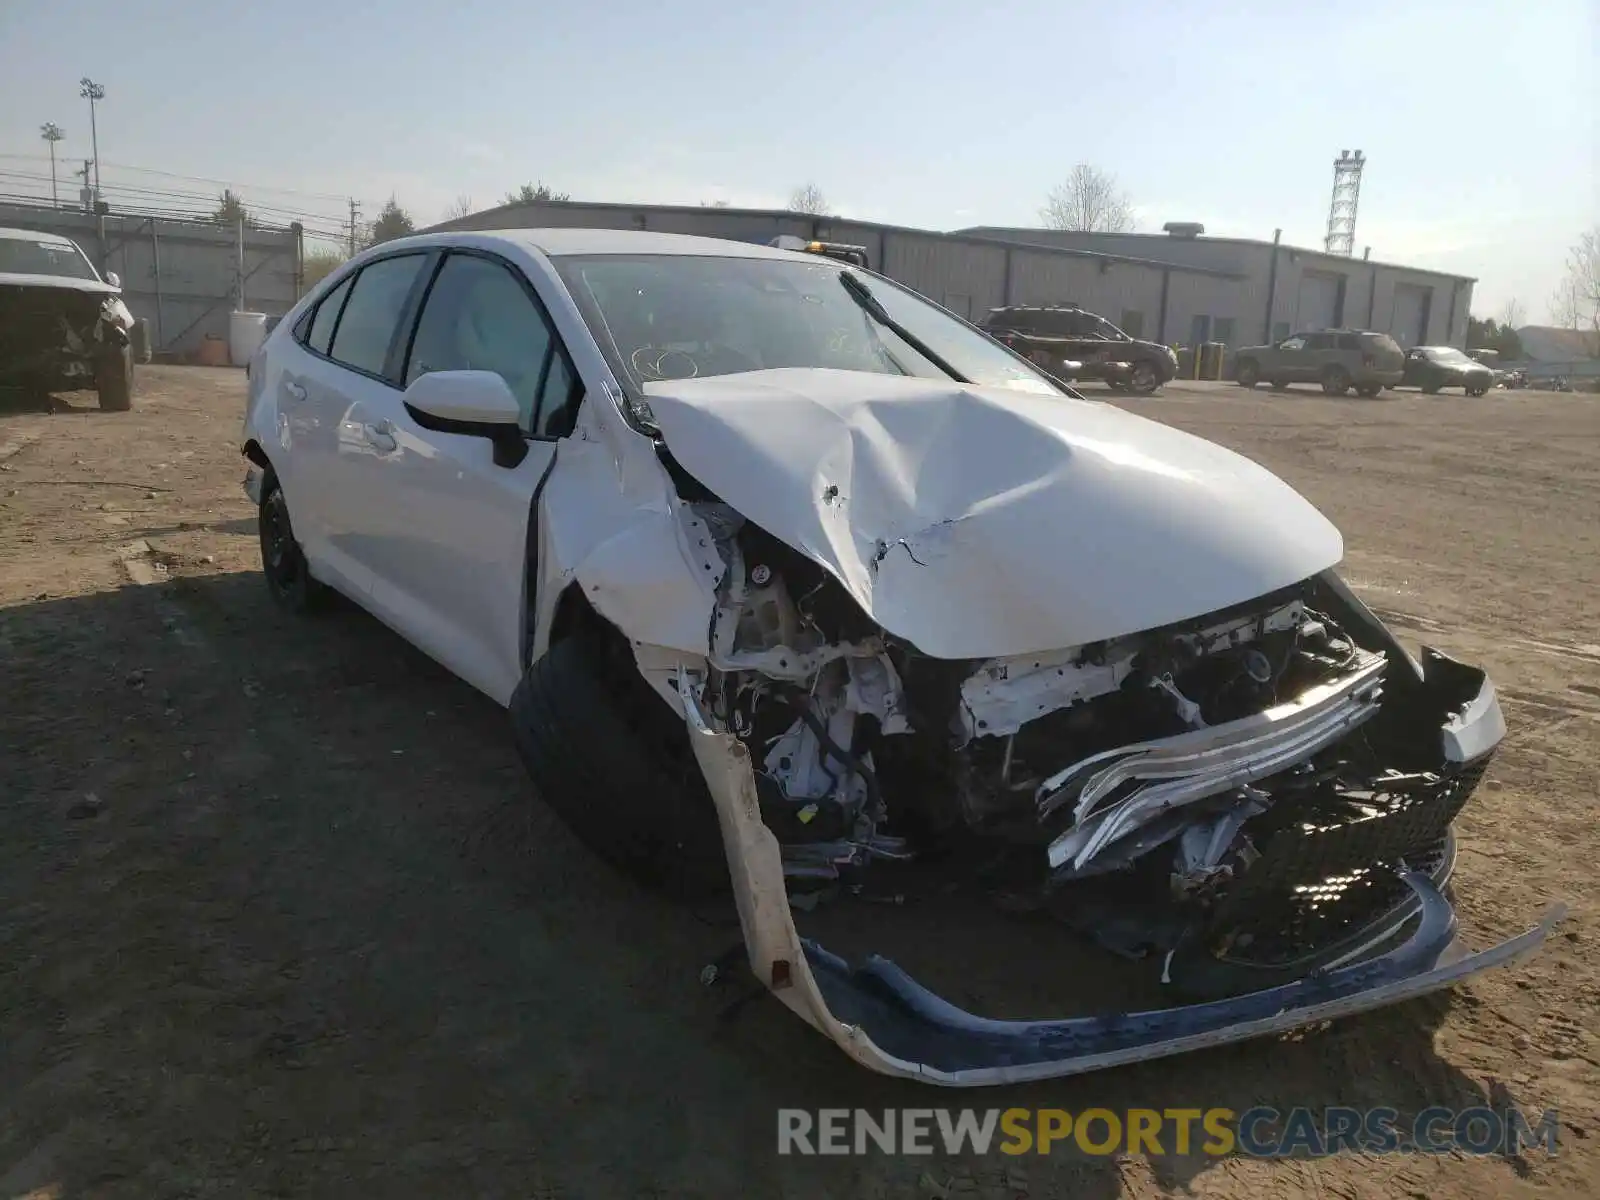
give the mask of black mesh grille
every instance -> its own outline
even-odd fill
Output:
[[[1261,855],[1216,908],[1211,925],[1210,945],[1222,956],[1264,965],[1290,962],[1359,932],[1408,898],[1410,891],[1395,871],[1400,862],[1434,876],[1443,869],[1449,826],[1481,779],[1488,762],[1485,758],[1426,784],[1362,798],[1365,806],[1378,811],[1339,823],[1283,829],[1263,846]]]

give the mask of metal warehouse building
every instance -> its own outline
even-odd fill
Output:
[[[623,228],[698,235],[765,244],[782,234],[865,246],[872,267],[969,319],[978,320],[992,307],[1021,304],[1077,304],[1106,317],[1132,335],[1179,346],[1214,340],[1235,347],[1286,337],[1291,331],[1346,326],[1388,331],[1402,344],[1464,344],[1473,280],[1266,242],[1200,236],[1195,226],[1173,226],[1177,234],[1089,234],[1047,230],[982,227],[946,233],[775,210],[566,202],[539,202],[498,207],[434,227],[440,229],[535,227]]]

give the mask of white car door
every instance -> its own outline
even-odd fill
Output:
[[[489,438],[423,427],[398,391],[388,391],[360,409],[363,422],[385,435],[384,445],[362,456],[359,476],[369,540],[374,611],[425,651],[496,700],[505,703],[520,678],[528,527],[537,488],[554,460],[558,439],[570,432],[583,388],[534,288],[516,267],[484,252],[451,251],[439,267],[423,299],[403,371],[406,384],[433,370],[489,370],[500,374],[520,403],[527,454],[516,465],[497,465]]]
[[[408,309],[422,283],[431,254],[415,251],[370,261],[352,278],[348,293],[326,343],[318,341],[320,319],[314,319],[301,370],[284,375],[280,405],[284,411],[305,411],[310,432],[296,464],[314,528],[310,539],[300,536],[315,575],[329,582],[348,579],[365,603],[370,593],[373,551],[367,501],[350,466],[351,457],[379,454],[382,438],[364,415],[376,399],[397,390],[398,368],[389,366]],[[299,518],[291,491],[291,513],[300,537]]]
[[[329,553],[324,517],[339,423],[345,410],[336,387],[336,375],[327,359],[335,329],[354,280],[353,274],[327,293],[295,328],[291,342],[274,361],[275,372],[268,380],[281,429],[282,451],[274,457],[275,470],[289,504],[296,538],[319,579],[359,596],[367,591],[364,578],[350,564]]]

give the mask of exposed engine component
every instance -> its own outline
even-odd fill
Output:
[[[725,565],[711,630],[712,708],[751,749],[763,821],[777,836],[790,880],[832,880],[882,859],[904,859],[948,839],[985,838],[1023,864],[1010,882],[1045,894],[1070,881],[1112,876],[1155,861],[1151,852],[1169,845],[1167,864],[1153,878],[1172,904],[1205,910],[1257,860],[1257,826],[1302,802],[1308,782],[1338,775],[1345,787],[1360,786],[1361,774],[1338,767],[1334,758],[1349,733],[1379,712],[1387,661],[1383,652],[1361,649],[1330,617],[1309,607],[1303,589],[1291,589],[1226,612],[1113,641],[1006,659],[967,662],[932,659],[870,621],[830,575],[720,504],[697,504]]]

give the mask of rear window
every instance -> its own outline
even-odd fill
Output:
[[[1397,354],[1401,352],[1401,347],[1390,335],[1382,333],[1364,333],[1358,336],[1363,347],[1392,352]]]

